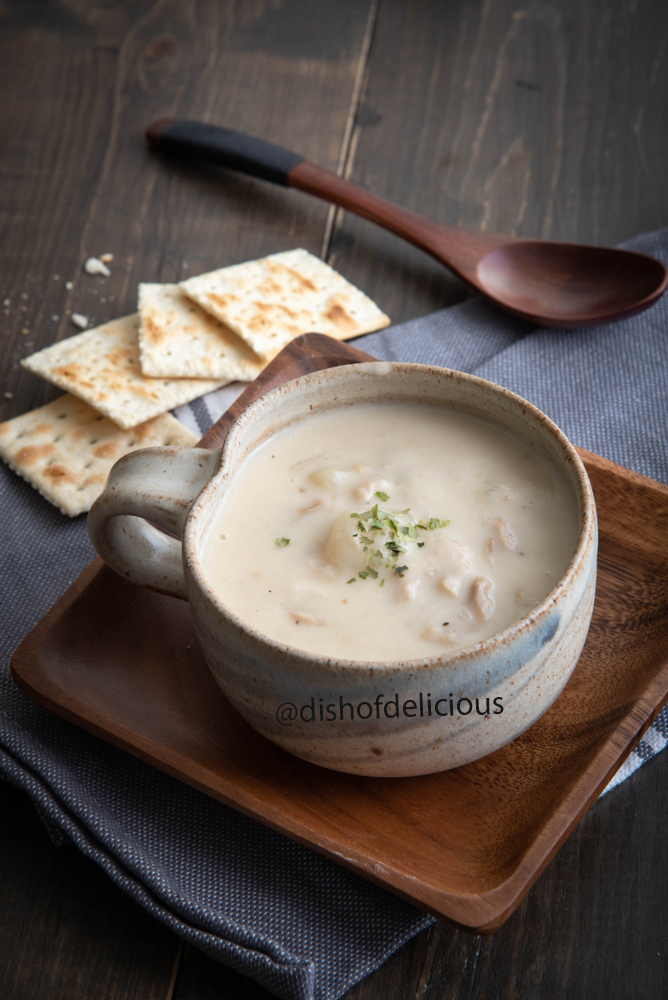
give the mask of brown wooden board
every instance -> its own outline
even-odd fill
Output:
[[[215,684],[200,653],[187,604],[130,585],[95,560],[19,647],[12,661],[15,680],[25,694],[64,717],[353,870],[445,920],[477,933],[495,930],[504,922],[651,722],[668,696],[668,602],[665,585],[668,568],[668,488],[583,450],[598,505],[601,535],[598,591],[592,627],[579,664],[559,700],[526,734],[487,758],[452,771],[412,778],[374,779],[328,771],[289,755],[260,736],[234,711]],[[306,372],[370,357],[354,348],[312,333],[289,345],[203,439],[204,446],[217,447],[236,415],[263,391]]]

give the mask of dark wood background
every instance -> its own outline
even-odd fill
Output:
[[[293,149],[391,199],[442,221],[482,230],[609,244],[668,224],[668,4],[661,0],[225,0],[0,0],[0,113],[3,135],[0,162],[0,348],[3,371],[0,420],[56,397],[59,392],[17,366],[21,356],[75,332],[68,315],[75,310],[98,323],[134,310],[138,281],[167,281],[298,245],[322,255],[399,322],[463,299],[465,289],[427,257],[381,230],[300,194],[211,169],[168,165],[148,153],[141,135],[146,124],[164,115],[198,118],[245,130]],[[593,808],[504,928],[489,938],[468,936],[440,924],[421,934],[348,994],[347,1000],[461,1000],[465,998],[655,1000],[667,996],[668,860],[664,845],[668,778],[668,752],[658,757]],[[268,1000],[269,994],[245,979],[201,957],[137,907],[71,847],[53,847],[26,796],[9,786],[0,787],[0,997],[6,1000]],[[112,251],[112,277],[103,279],[82,273],[86,257]]]

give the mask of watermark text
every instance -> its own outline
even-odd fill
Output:
[[[405,718],[452,717],[474,715],[485,717],[495,716],[503,713],[502,697],[491,698],[456,696],[451,693],[437,697],[428,692],[421,692],[413,697],[400,699],[398,693],[387,697],[381,693],[371,701],[351,701],[339,696],[338,701],[327,701],[321,697],[312,696],[310,700],[304,703],[283,702],[276,710],[276,721],[283,726],[289,726],[297,722],[349,722]]]

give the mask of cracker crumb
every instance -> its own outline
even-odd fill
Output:
[[[110,276],[111,273],[109,269],[102,260],[94,257],[89,257],[84,264],[84,269],[87,274],[92,275]]]
[[[28,335],[30,331],[29,330],[28,328],[22,328],[21,330],[21,334],[24,335]]]
[[[115,256],[111,253],[105,253],[100,255],[100,259],[103,263],[108,264],[112,262]]]
[[[5,298],[3,302],[3,306],[8,307],[10,304],[10,298],[8,297],[6,298]]]
[[[65,283],[65,287],[68,291],[72,290],[73,286],[73,282],[72,281],[68,281]]]
[[[22,292],[20,296],[21,299],[26,300],[28,299],[28,295],[26,292]]]
[[[89,321],[88,317],[78,313],[72,313],[70,318],[72,323],[78,328],[83,330],[87,328]]]
[[[14,398],[14,394],[13,393],[9,391],[5,391],[3,394],[5,399],[10,400]]]

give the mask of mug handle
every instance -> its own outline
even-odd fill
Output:
[[[115,572],[132,582],[171,596],[187,599],[183,569],[181,540],[186,519],[196,498],[215,473],[219,463],[221,449],[179,448],[165,446],[138,450],[125,455],[112,468],[104,490],[91,507],[88,517],[88,532],[93,545],[100,556]],[[176,536],[170,537],[158,529],[155,525]]]

